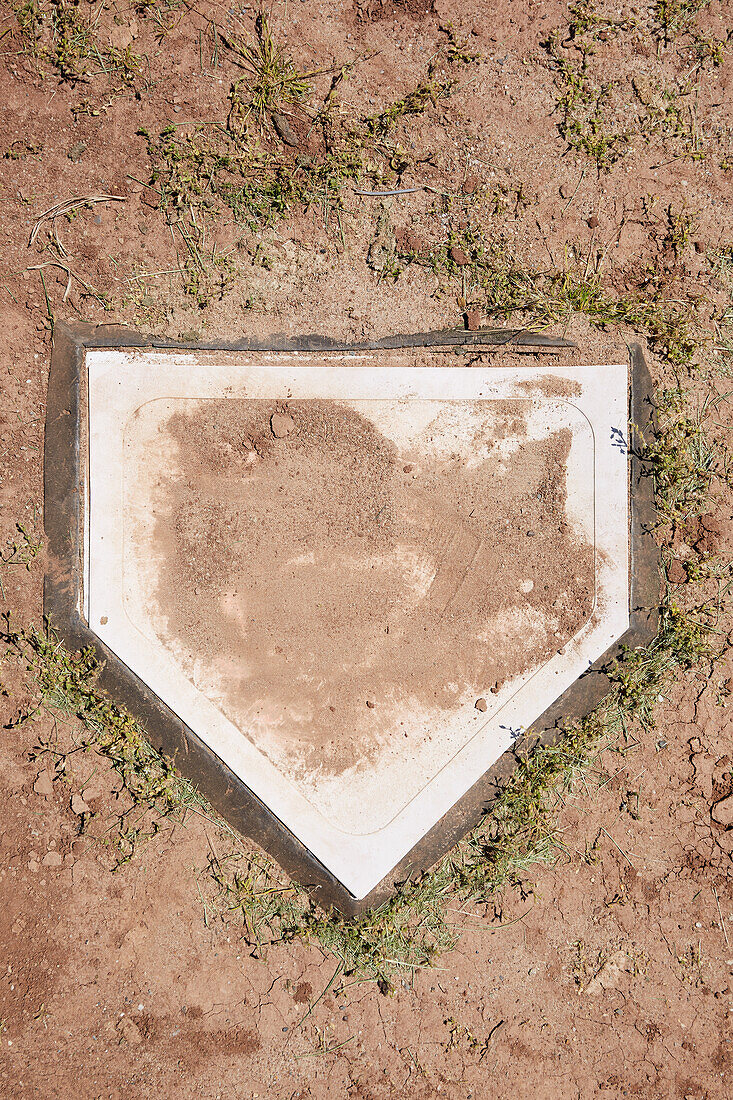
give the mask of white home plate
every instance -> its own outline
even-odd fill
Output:
[[[627,366],[411,366],[400,352],[307,355],[89,349],[86,354],[89,384],[89,473],[85,600],[90,628],[212,749],[357,899],[365,896],[531,724],[628,627]]]

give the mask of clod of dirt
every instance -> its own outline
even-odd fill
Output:
[[[599,219],[594,215],[589,218],[587,223],[590,229],[596,229],[599,225]]]
[[[425,243],[421,237],[410,230],[406,228],[395,230],[395,240],[398,247],[402,252],[415,253],[419,253],[425,249]]]
[[[584,992],[589,995],[596,995],[607,989],[616,987],[622,975],[633,971],[633,962],[624,951],[618,950],[608,957],[594,977],[585,985]]]
[[[480,185],[480,177],[475,174],[469,174],[466,178],[462,186],[463,193],[467,195],[473,195],[478,189]]]
[[[683,583],[687,581],[687,572],[682,562],[675,558],[670,564],[667,570],[667,578],[670,583],[675,584]]]
[[[375,709],[376,704],[374,701],[370,700],[366,700],[366,704],[367,708],[371,709]]]
[[[70,147],[67,154],[68,158],[75,163],[79,161],[88,148],[87,143],[83,141],[79,141]]]
[[[44,857],[42,863],[44,867],[55,868],[61,867],[63,863],[63,859],[60,853],[56,851],[48,851]]]
[[[71,802],[71,808],[72,812],[80,816],[90,812],[90,808],[81,795],[75,793],[72,795]]]
[[[730,855],[733,855],[733,829],[729,829],[717,835],[715,839],[718,846]]]
[[[34,792],[47,799],[53,796],[53,781],[49,771],[44,771],[39,774],[33,786]]]
[[[470,264],[470,259],[464,250],[456,246],[452,246],[449,251],[449,257],[457,266],[465,266]]]
[[[700,551],[706,553],[719,553],[729,537],[730,526],[718,516],[712,513],[700,517],[699,524],[701,535],[696,544]]]
[[[712,800],[713,790],[713,776],[715,768],[715,758],[710,754],[701,751],[694,754],[691,759],[695,773],[694,779],[696,784],[708,801]]]
[[[354,6],[357,18],[360,22],[365,21],[373,22],[405,15],[418,19],[434,11],[435,5],[435,0],[354,0]]]
[[[571,187],[566,184],[560,185],[559,192],[560,196],[564,199],[570,198],[573,192]]]
[[[307,1004],[313,992],[311,983],[306,981],[300,981],[296,986],[293,995],[294,1001],[298,1004]]]
[[[483,698],[478,698],[475,704],[475,709],[483,713],[487,711],[487,701]]]
[[[466,328],[470,331],[476,331],[480,328],[481,320],[481,312],[478,310],[466,310],[465,317]]]
[[[117,1025],[117,1031],[121,1042],[124,1041],[131,1045],[140,1045],[142,1041],[142,1036],[139,1029],[132,1019],[128,1017],[123,1017]]]
[[[276,438],[285,438],[292,433],[295,428],[295,422],[289,414],[275,412],[272,416],[270,421],[272,433]]]
[[[115,49],[122,51],[127,50],[138,35],[139,31],[138,22],[134,17],[126,19],[124,24],[114,25],[107,31],[110,42]]]
[[[715,822],[726,827],[733,825],[733,793],[714,804],[711,810],[711,816]]]

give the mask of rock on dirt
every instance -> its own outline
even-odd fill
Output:
[[[117,1025],[117,1032],[121,1042],[124,1041],[131,1045],[140,1045],[142,1042],[142,1036],[139,1029],[132,1019],[128,1017],[123,1017]]]
[[[667,570],[667,578],[670,583],[677,584],[686,582],[688,578],[686,569],[680,560],[674,559],[670,564]]]
[[[272,125],[280,139],[287,145],[291,147],[297,147],[301,144],[298,136],[283,115],[273,112],[271,116]]]
[[[48,851],[44,857],[42,863],[44,867],[53,868],[58,868],[62,866],[63,862],[63,858],[58,851]]]
[[[475,709],[482,713],[487,711],[487,703],[484,698],[480,698],[476,700]]]
[[[478,310],[467,310],[465,316],[466,328],[470,331],[476,331],[480,328],[481,322],[481,312]]]
[[[53,782],[51,774],[47,771],[40,772],[33,786],[34,792],[47,799],[53,796]]]

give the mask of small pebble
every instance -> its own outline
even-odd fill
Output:
[[[374,701],[370,700],[366,700],[366,706],[370,709],[374,709],[376,705]]]
[[[589,218],[587,223],[590,228],[593,229],[597,228],[599,225],[599,219],[594,215]]]
[[[487,711],[487,701],[483,697],[476,700],[475,705],[475,709],[483,713]]]

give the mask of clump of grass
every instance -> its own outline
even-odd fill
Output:
[[[399,100],[391,104],[378,113],[366,117],[363,122],[364,131],[372,137],[383,138],[392,132],[399,121],[406,118],[423,114],[428,106],[436,106],[439,99],[447,98],[456,86],[455,80],[438,81],[431,78],[420,83]]]
[[[152,165],[150,183],[158,189],[161,208],[170,222],[188,221],[190,232],[199,233],[196,216],[213,217],[220,209],[229,209],[236,219],[257,230],[274,222],[295,206],[306,208],[317,203],[338,209],[345,184],[358,180],[376,187],[396,185],[414,160],[394,137],[399,127],[420,115],[455,88],[455,80],[439,76],[444,67],[472,63],[478,58],[459,45],[451,28],[444,28],[448,45],[429,63],[426,78],[400,99],[365,117],[348,116],[338,105],[337,93],[354,64],[334,69],[330,87],[320,104],[315,100],[314,78],[327,70],[300,71],[276,41],[264,15],[257,20],[255,41],[221,37],[232,61],[247,69],[247,76],[234,82],[229,94],[229,112],[226,122],[211,127],[197,127],[183,135],[171,124],[155,136],[141,129]]]
[[[13,565],[20,565],[30,570],[31,563],[40,551],[42,544],[41,540],[24,524],[16,523],[15,528],[16,532],[14,536],[9,537],[4,550],[0,551],[0,565],[6,566]]]
[[[620,124],[613,111],[614,82],[597,78],[592,71],[590,60],[594,53],[599,35],[609,36],[628,28],[625,22],[617,21],[599,13],[593,0],[582,0],[569,6],[569,21],[566,38],[573,46],[573,54],[564,51],[558,30],[551,32],[543,46],[554,64],[558,94],[556,109],[560,113],[559,132],[570,147],[589,156],[600,170],[607,171],[629,151],[631,131]]]
[[[670,42],[682,32],[690,28],[699,13],[704,9],[709,6],[710,0],[657,0],[654,4],[654,12],[657,22],[666,42]]]
[[[249,43],[237,36],[229,37],[221,35],[223,41],[229,48],[237,64],[246,69],[246,74],[234,83],[230,93],[231,107],[228,126],[235,132],[245,128],[252,119],[261,131],[273,113],[286,112],[295,108],[302,110],[312,91],[312,80],[321,70],[301,73],[292,60],[274,40],[266,16],[260,12],[255,21],[256,41]]]
[[[130,47],[119,49],[103,39],[98,29],[99,13],[90,12],[88,18],[82,14],[78,5],[68,0],[13,0],[12,8],[16,21],[16,32],[22,51],[40,63],[49,65],[64,81],[74,83],[102,73],[116,77],[125,85],[132,86],[140,75],[142,59],[134,54]]]
[[[462,282],[462,300],[470,300],[491,316],[506,319],[519,312],[526,315],[529,324],[537,327],[567,322],[574,312],[584,314],[593,324],[603,327],[626,325],[646,333],[650,343],[661,356],[676,366],[686,366],[693,362],[699,341],[687,311],[665,297],[651,282],[646,294],[617,296],[604,287],[601,274],[581,265],[560,271],[534,269],[521,264],[499,235],[487,240],[481,228],[471,226],[459,233],[451,234],[445,244],[422,255],[397,253],[401,264],[414,263],[429,267],[437,276],[449,279],[459,277]],[[692,220],[672,212],[674,238],[672,248],[682,248],[688,239]],[[452,257],[456,248],[466,255],[467,263],[457,264]]]
[[[661,50],[683,32],[687,35],[686,55],[693,64],[690,70],[668,84],[660,78],[648,79],[623,68],[616,79],[607,80],[595,58],[600,43],[618,35],[627,35],[639,29],[634,19],[616,19],[602,12],[593,0],[569,4],[567,25],[552,32],[542,44],[554,67],[557,93],[558,130],[569,147],[588,156],[600,171],[608,171],[631,150],[637,137],[648,144],[654,140],[672,147],[667,151],[696,160],[702,160],[709,151],[696,115],[696,78],[704,69],[720,67],[733,35],[729,33],[723,40],[707,38],[694,30],[694,18],[709,0],[662,0],[654,6]],[[628,52],[634,54],[633,37]],[[633,90],[636,100],[628,95],[628,89]]]
[[[0,550],[0,594],[5,601],[6,595],[3,582],[2,571],[4,567],[21,566],[30,572],[32,562],[41,550],[42,542],[25,524],[15,523],[15,534],[7,539],[5,547]]]
[[[717,451],[711,444],[704,427],[708,410],[706,404],[699,410],[692,410],[680,389],[662,392],[658,411],[659,427],[657,437],[648,443],[646,457],[655,480],[658,513],[662,521],[674,523],[687,519],[699,510],[700,501],[707,499],[718,461]]]

